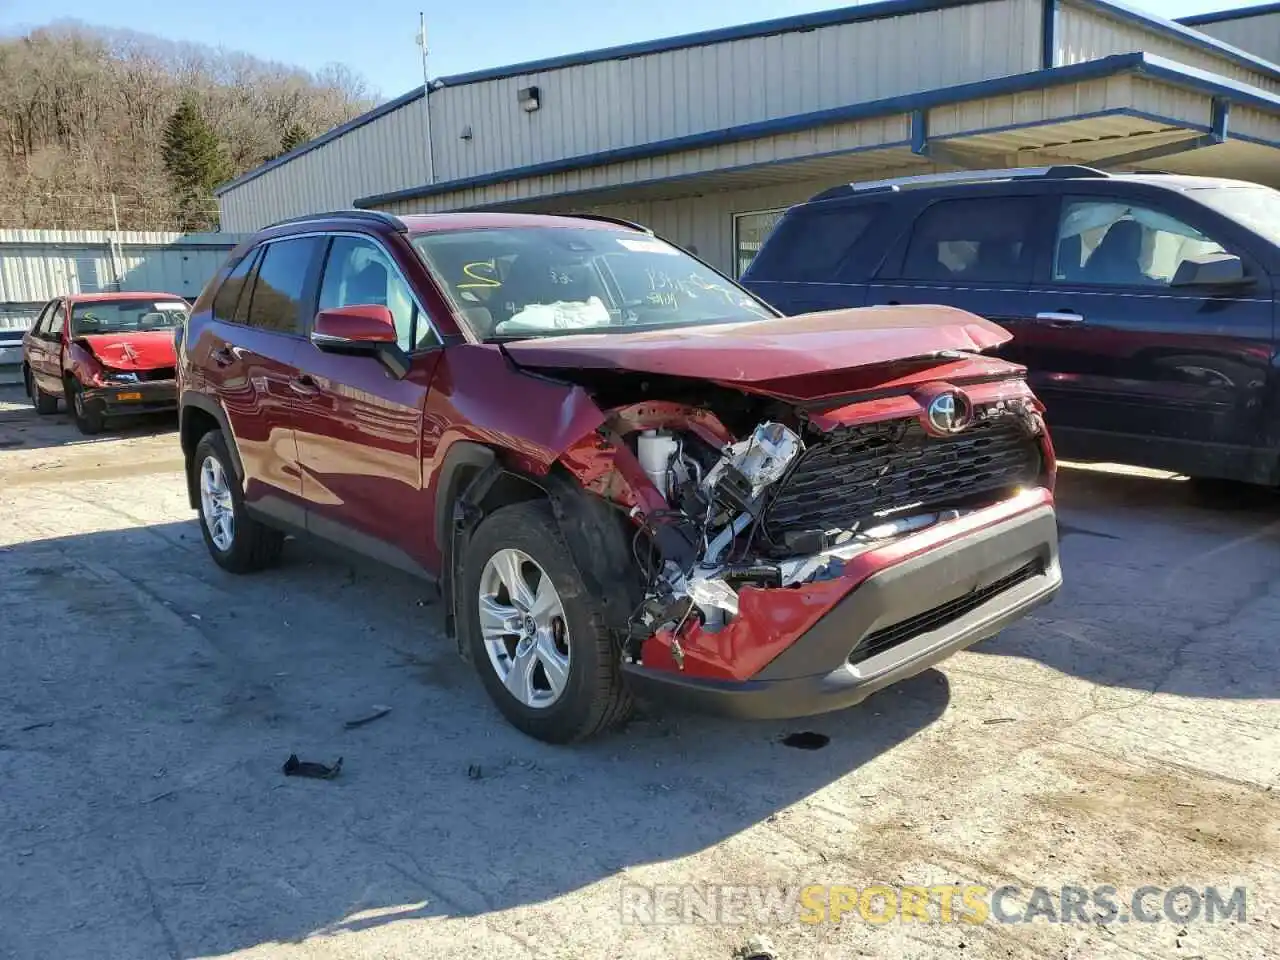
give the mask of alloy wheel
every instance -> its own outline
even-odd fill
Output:
[[[522,551],[508,547],[495,552],[484,565],[479,584],[479,624],[485,647],[494,671],[509,693],[524,706],[537,709],[547,708],[558,701],[567,686],[570,664],[569,634],[563,606],[551,579],[538,563]]]
[[[208,455],[203,461],[200,472],[200,488],[202,516],[214,546],[221,552],[229,551],[234,541],[235,529],[234,503],[224,468],[217,458]]]

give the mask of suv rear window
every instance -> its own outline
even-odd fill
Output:
[[[862,237],[882,209],[883,205],[821,211],[797,210],[785,216],[767,239],[746,273],[754,280],[776,280],[794,282],[821,282],[836,279],[836,272],[857,241]]]
[[[1033,246],[1030,241],[1036,205],[1033,198],[983,198],[941,201],[928,206],[916,221],[901,273],[904,279],[979,282],[1030,283],[1033,270]]]

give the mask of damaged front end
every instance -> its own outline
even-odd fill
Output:
[[[1055,462],[1038,403],[1023,381],[1015,377],[957,387],[930,379],[884,397],[813,403],[752,394],[712,384],[671,384],[680,399],[626,404],[612,408],[600,429],[565,452],[559,460],[580,485],[626,513],[641,599],[624,623],[614,624],[628,668],[742,682],[756,675],[876,568],[892,546],[931,529],[964,533],[966,517],[1052,489]]]

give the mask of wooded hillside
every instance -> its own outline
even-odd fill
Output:
[[[215,183],[239,174],[367,110],[375,100],[363,80],[339,64],[314,74],[224,50],[69,24],[43,28],[21,37],[0,38],[0,227],[103,229],[112,227],[111,195],[116,195],[120,229],[208,229],[216,226],[216,204],[208,192]]]

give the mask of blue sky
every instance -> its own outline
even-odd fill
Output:
[[[334,61],[345,63],[363,76],[386,99],[421,83],[422,67],[415,39],[420,9],[427,13],[432,77],[538,58],[788,15],[850,5],[839,0],[675,0],[493,0],[477,5],[433,0],[0,0],[0,31],[10,33],[59,19],[75,19],[91,24],[144,31],[170,39],[202,42],[312,69]],[[1258,0],[1128,0],[1129,4],[1170,18],[1249,4]]]

